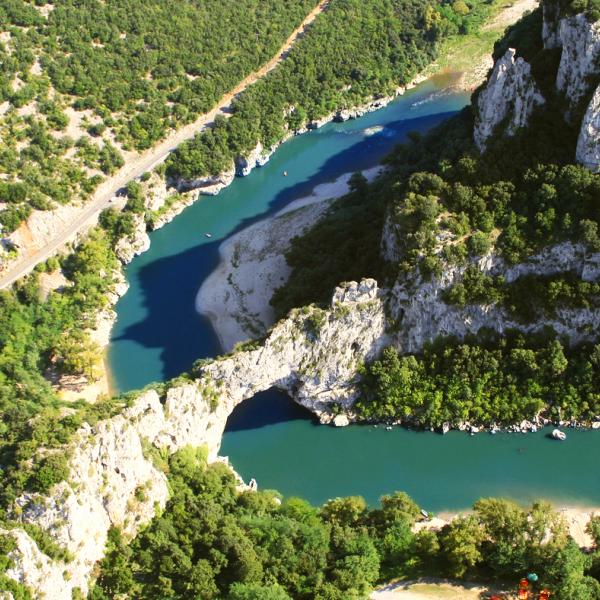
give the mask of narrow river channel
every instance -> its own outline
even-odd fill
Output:
[[[600,433],[588,431],[570,431],[566,443],[552,442],[544,433],[469,436],[455,431],[445,436],[396,428],[390,432],[382,427],[352,426],[341,429],[317,426],[308,414],[277,391],[268,391],[239,406],[230,419],[221,450],[245,479],[256,477],[259,485],[320,502],[337,495],[360,494],[373,504],[380,495],[397,490],[407,491],[424,507],[434,511],[463,509],[482,496],[504,496],[526,501],[543,497],[561,504],[600,504],[600,473],[596,467],[600,449]],[[197,358],[216,356],[221,348],[209,320],[195,313],[194,301],[200,285],[219,263],[218,246],[232,234],[277,211],[293,200],[309,195],[316,186],[336,179],[343,174],[375,166],[409,131],[424,131],[469,103],[468,94],[444,91],[448,79],[434,78],[415,88],[383,109],[347,123],[333,123],[285,143],[267,165],[236,181],[216,197],[203,197],[162,229],[151,234],[151,249],[135,259],[125,270],[130,289],[117,305],[118,320],[113,331],[109,359],[115,390],[126,391],[173,377],[190,367]]]

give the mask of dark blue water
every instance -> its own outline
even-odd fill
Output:
[[[277,391],[268,391],[240,405],[229,420],[221,451],[246,480],[254,476],[261,487],[273,488],[318,502],[340,495],[361,494],[372,504],[382,494],[405,489],[423,506],[433,510],[466,508],[481,496],[507,496],[524,502],[543,497],[561,503],[600,503],[600,474],[596,464],[600,449],[599,432],[571,431],[563,444],[548,439],[544,433],[470,436],[455,432],[442,436],[430,433],[352,425],[341,429],[318,426],[309,414]],[[195,296],[202,282],[218,265],[218,245],[230,235],[296,199],[309,195],[315,186],[334,180],[345,173],[372,167],[412,130],[424,131],[467,104],[467,95],[439,93],[440,80],[419,86],[384,109],[352,122],[329,125],[285,143],[266,166],[235,182],[216,197],[204,197],[162,229],[151,234],[152,248],[130,264],[125,272],[131,288],[116,306],[118,317],[109,354],[116,390],[126,391],[178,375],[199,358],[218,355],[220,348],[210,322],[195,312]],[[210,240],[203,233],[212,232]]]
[[[316,185],[333,181],[343,174],[376,166],[408,132],[426,130],[466,104],[468,100],[467,94],[439,93],[440,80],[426,82],[383,109],[354,121],[326,125],[320,129],[292,139],[281,147],[265,167],[254,170],[247,178],[238,178],[216,197],[202,197],[167,226],[151,234],[151,249],[130,263],[125,273],[131,289],[117,304],[118,319],[112,335],[109,357],[115,391],[125,391],[142,387],[150,382],[171,378],[188,369],[197,358],[216,356],[220,352],[219,343],[208,319],[196,313],[194,305],[195,296],[203,280],[215,269],[219,260],[218,247],[224,239],[255,221],[279,210],[291,201],[309,195]],[[382,129],[374,133],[368,129],[376,126]],[[206,238],[204,232],[212,232],[212,238]]]

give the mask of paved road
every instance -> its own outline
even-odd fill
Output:
[[[276,55],[258,70],[250,74],[232,90],[221,98],[217,105],[209,112],[202,115],[194,122],[170,134],[166,139],[147,151],[127,161],[124,167],[101,184],[88,203],[83,206],[79,215],[54,238],[41,248],[13,263],[10,267],[0,278],[0,290],[8,287],[21,277],[27,274],[39,263],[48,259],[67,243],[96,223],[99,213],[106,208],[117,191],[131,181],[165,160],[174,149],[183,142],[194,137],[195,134],[214,122],[215,117],[221,113],[227,114],[234,98],[277,66],[285,57],[297,39],[302,35],[306,28],[326,7],[328,0],[321,0],[306,17],[297,29],[295,29],[279,50]]]

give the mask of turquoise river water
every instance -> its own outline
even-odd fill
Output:
[[[300,495],[318,504],[334,496],[361,494],[372,504],[383,494],[402,489],[431,511],[465,509],[481,496],[507,496],[523,502],[544,497],[561,504],[600,504],[600,478],[596,460],[600,452],[600,433],[588,431],[570,431],[566,443],[553,442],[544,433],[469,436],[455,431],[446,435],[370,426],[354,426],[338,429],[317,425],[308,413],[273,389],[241,404],[229,419],[221,451],[246,480],[254,476],[261,487],[274,488],[287,495]],[[216,197],[203,197],[162,229],[151,234],[151,249],[135,259],[125,270],[130,289],[117,305],[118,319],[112,334],[109,359],[115,390],[126,391],[169,378],[189,368],[196,358],[216,356],[221,348],[209,320],[195,313],[194,300],[200,285],[218,264],[218,246],[233,233],[275,212],[293,200],[309,195],[315,186],[337,179],[340,175],[376,165],[410,131],[424,131],[467,104],[468,95],[444,91],[445,79],[434,79],[420,85],[381,110],[345,123],[333,123],[285,143],[264,167],[253,171],[248,177],[237,179]]]

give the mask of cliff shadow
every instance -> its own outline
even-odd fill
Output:
[[[117,313],[129,311],[129,325],[120,325],[119,320],[114,330],[110,352],[113,374],[121,392],[142,387],[153,381],[170,379],[189,369],[196,359],[216,356],[221,353],[220,343],[208,319],[195,311],[195,297],[202,283],[219,263],[219,245],[227,238],[252,224],[277,212],[292,201],[311,195],[316,186],[333,181],[346,173],[375,167],[411,131],[425,131],[457,112],[452,111],[410,119],[400,119],[388,123],[371,136],[362,135],[360,129],[349,132],[356,135],[357,141],[329,157],[309,177],[285,187],[275,194],[268,204],[267,210],[239,220],[231,230],[217,239],[206,239],[193,206],[176,218],[191,226],[184,232],[174,230],[170,225],[152,234],[153,240],[161,239],[163,244],[170,235],[187,235],[193,245],[186,250],[153,260],[151,255],[144,255],[126,270],[132,287],[117,306]],[[272,161],[260,169],[262,178],[282,177],[282,163],[275,154]],[[335,131],[336,123],[305,135],[335,134],[346,135],[345,131]],[[137,304],[129,301],[135,296],[147,313],[136,321]],[[148,353],[147,360],[137,346],[159,351]],[[203,202],[219,202],[218,198],[204,198]],[[334,128],[328,132],[324,128]]]
[[[270,425],[297,420],[305,420],[317,425],[319,420],[309,411],[295,402],[285,393],[274,388],[261,392],[239,404],[228,418],[225,432],[231,432],[257,429]]]

